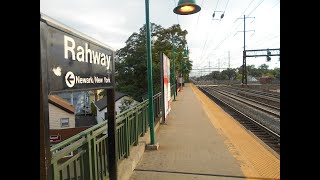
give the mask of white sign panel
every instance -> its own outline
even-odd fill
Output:
[[[170,60],[167,56],[163,54],[163,77],[164,95],[165,114],[165,118],[167,118],[167,116],[169,113],[171,109],[171,92],[170,75]]]

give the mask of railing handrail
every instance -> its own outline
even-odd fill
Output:
[[[107,120],[104,120],[103,122],[93,126],[59,143],[55,145],[50,149],[52,154],[51,160],[52,172],[52,176],[54,180],[58,180],[67,178],[68,179],[79,179],[102,180],[108,176],[108,163],[107,159],[108,155],[108,135],[107,131],[108,129]],[[149,126],[149,99],[137,104],[130,108],[116,115],[116,139],[117,143],[116,158],[118,161],[130,157],[130,150],[133,146],[137,146],[139,143],[139,138],[145,135]],[[155,117],[160,117],[161,115],[162,100],[160,92],[153,96],[154,109]]]
[[[107,120],[103,121],[103,122],[93,126],[71,137],[51,147],[50,151],[53,152],[70,144],[89,134],[94,131],[102,127],[103,126],[107,125]],[[147,99],[142,102],[137,104],[137,105],[130,108],[121,113],[116,116],[116,122],[120,116],[122,116],[131,111],[136,111],[136,110],[141,108],[145,105],[147,105],[149,100]],[[161,95],[161,91],[153,96],[154,99]],[[123,122],[121,121],[119,122],[117,122],[117,124]]]

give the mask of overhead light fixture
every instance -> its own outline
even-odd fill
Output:
[[[180,15],[187,15],[196,13],[200,11],[201,9],[201,7],[196,4],[195,1],[196,0],[179,0],[177,7],[174,8],[173,12]]]
[[[220,20],[224,17],[224,13],[226,12],[222,11],[214,11],[213,15],[211,16],[214,18],[215,16],[215,12],[223,12],[220,17],[220,18]],[[214,20],[219,20],[219,19],[213,19]]]
[[[224,17],[224,13],[221,15],[221,19]]]
[[[188,59],[188,52],[189,54],[188,50],[189,52],[188,47],[186,47],[186,49],[184,51],[183,55],[183,59]]]

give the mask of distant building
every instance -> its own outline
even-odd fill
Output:
[[[259,78],[259,82],[262,84],[270,84],[274,78],[266,76],[261,77]]]
[[[257,82],[258,80],[254,77],[250,75],[248,75],[247,80],[248,81]]]
[[[75,113],[75,109],[73,105],[71,104],[66,100],[56,95],[50,95],[48,96],[49,106],[49,123],[50,131],[49,129],[50,139],[50,144],[53,145],[61,142],[71,137],[92,126],[96,124],[97,124],[95,117],[90,116],[80,117],[76,116]],[[69,155],[72,156],[72,153]],[[70,156],[65,156],[68,157]]]
[[[126,94],[119,92],[116,91],[115,94],[115,108],[116,114],[119,114],[121,110],[120,108],[123,104],[122,105],[123,101],[127,100],[131,100],[133,101],[132,104],[130,104],[131,107],[140,102],[136,101],[132,98]],[[97,109],[97,122],[99,123],[103,122],[103,119],[105,119],[105,114],[107,111],[107,96],[104,97],[96,102],[95,101],[95,105]]]
[[[91,91],[80,91],[78,92],[65,92],[57,94],[60,97],[64,99],[74,106],[75,110],[75,114],[90,114],[91,112],[91,106],[90,104],[94,98],[94,93]]]
[[[49,106],[49,125],[50,129],[59,129],[74,128],[75,126],[75,116],[74,114],[75,110],[74,106],[65,100],[58,96],[54,95],[50,95],[48,96]]]

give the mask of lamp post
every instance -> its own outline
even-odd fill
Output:
[[[153,91],[152,70],[152,66],[151,45],[150,27],[149,14],[149,0],[145,0],[146,23],[146,30],[147,58],[147,65],[148,71],[147,69],[148,79],[148,92],[149,106],[149,110],[150,140],[150,144],[152,149],[155,149],[151,146],[155,145],[154,130],[154,121],[153,100]],[[179,0],[178,5],[173,11],[177,14],[184,15],[193,14],[198,12],[202,9],[201,8],[200,6],[196,5],[195,0]],[[156,145],[156,150],[158,147],[158,145]]]
[[[146,32],[147,56],[147,67],[148,81],[148,85],[149,111],[150,137],[150,144],[153,145],[155,144],[154,131],[154,120],[153,101],[153,90],[152,71],[152,65],[151,46],[150,25],[149,16],[149,0],[145,0],[146,19]]]
[[[188,54],[189,54],[188,50],[188,46],[186,44],[186,49],[184,51],[183,58],[184,59],[180,61],[181,76],[181,89],[182,91],[183,83],[183,70],[185,65],[183,61],[188,59]],[[183,62],[183,67],[182,65]]]
[[[175,68],[174,53],[174,39],[172,35],[171,34],[172,46],[172,53],[173,67],[173,75],[174,79],[173,77],[174,81],[173,79],[174,87],[174,102],[176,99],[175,100],[176,97],[176,93],[177,95],[176,88],[177,90],[176,85],[176,81]]]

